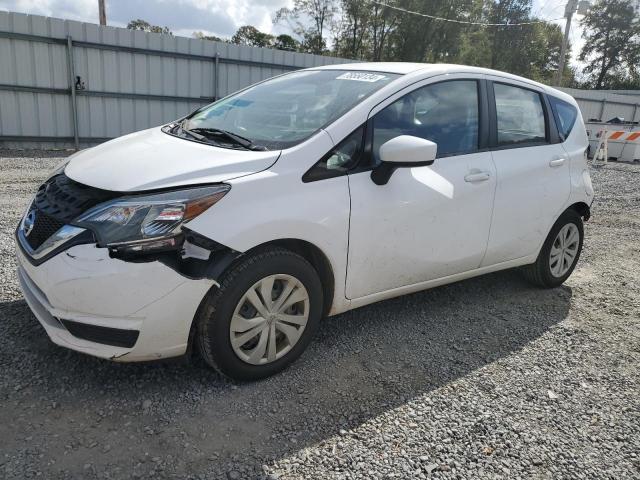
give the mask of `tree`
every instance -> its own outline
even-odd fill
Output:
[[[618,81],[619,76],[635,76],[637,61],[640,56],[640,26],[630,0],[598,0],[581,21],[585,29],[582,36],[586,40],[579,57],[580,61],[588,63],[583,69],[583,73],[587,75],[587,79],[596,89],[609,88]]]
[[[280,50],[293,51],[297,51],[300,47],[299,42],[295,40],[292,36],[285,34],[281,34],[276,37],[273,43],[273,47]]]
[[[389,31],[386,39],[382,58],[399,58],[405,61],[426,62],[450,62],[457,57],[461,44],[461,34],[468,27],[462,24],[418,15],[396,12],[396,25]],[[468,21],[474,19],[473,4],[480,0],[460,0],[453,2],[446,0],[431,0],[427,2],[420,0],[398,2],[402,7],[411,11],[444,19]],[[387,9],[383,9],[382,13],[388,15]]]
[[[240,45],[263,47],[269,47],[274,40],[274,36],[260,31],[256,28],[250,25],[246,25],[240,27],[232,37],[230,42]]]
[[[132,30],[136,30],[148,32],[172,35],[171,31],[167,26],[161,27],[163,26],[152,25],[148,22],[144,20],[140,19],[131,20],[128,24],[126,28]]]
[[[310,53],[319,54],[325,53],[326,47],[326,41],[324,37],[327,30],[331,28],[334,17],[338,11],[337,0],[294,0],[292,9],[287,8],[283,8],[277,11],[274,18],[274,24],[284,20],[295,22],[295,26],[292,26],[294,33],[302,38],[301,46],[302,50]],[[306,19],[310,20],[310,25],[307,25]]]
[[[197,32],[193,32],[193,37],[197,39],[221,42],[227,42],[227,40],[225,40],[219,37],[212,35],[206,35],[201,31],[195,31]]]
[[[326,53],[326,36],[317,32],[325,32],[330,28],[333,34],[332,54],[349,58],[377,61],[451,62],[494,68],[549,83],[558,68],[563,35],[560,27],[531,15],[532,0],[401,0],[385,0],[385,6],[365,0],[294,0],[293,10],[281,9],[276,15],[274,21],[287,20],[301,39],[300,50],[315,53]],[[563,84],[575,84],[575,74],[567,61],[563,75]],[[570,47],[565,55],[570,59]],[[640,69],[635,78],[640,78]]]
[[[357,59],[369,59],[369,24],[370,20],[369,7],[363,0],[342,0],[340,17],[341,21],[337,26],[338,33],[336,36],[334,47],[337,55]]]
[[[531,25],[521,25],[523,26],[488,27],[491,41],[491,68],[508,71],[512,73],[524,74],[528,60],[524,54],[523,49],[528,41],[533,29]],[[526,23],[531,21],[530,15],[532,4],[532,0],[493,0],[488,3],[488,13],[485,19],[486,23],[501,24],[507,24]]]
[[[341,21],[337,26],[336,42],[335,46],[336,54],[345,57],[378,61],[382,60],[388,43],[389,35],[397,25],[396,21],[398,17],[395,10],[376,4],[372,4],[366,0],[342,0],[341,7]],[[386,2],[391,5],[395,2],[390,1]]]
[[[559,65],[560,53],[563,35],[560,27],[531,15],[531,0],[490,0],[475,11],[479,14],[476,18],[479,23],[502,24],[511,24],[511,26],[467,26],[461,37],[461,46],[455,62],[492,68],[512,73],[543,82],[550,83]],[[568,84],[574,83],[574,74],[567,61],[563,75],[563,83]],[[567,47],[566,58],[570,58],[570,46]]]
[[[525,67],[525,73],[527,77],[544,83],[551,84],[558,69],[563,38],[563,33],[562,29],[559,25],[550,23],[536,23],[529,28],[528,37],[528,43],[524,48],[523,54],[527,56],[529,60],[529,64]],[[561,84],[567,86],[573,84],[575,81],[574,71],[570,68],[571,48],[571,44],[569,42],[565,54],[564,70],[562,74]],[[538,20],[533,17],[532,20]]]

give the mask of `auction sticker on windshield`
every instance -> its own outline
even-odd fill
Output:
[[[351,80],[367,82],[375,82],[388,78],[384,75],[376,74],[364,72],[346,72],[335,78],[337,79],[344,80]]]

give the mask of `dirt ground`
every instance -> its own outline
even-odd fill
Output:
[[[37,185],[60,159],[57,154],[3,152],[0,161],[0,477],[10,479],[37,478],[320,478],[536,478],[640,478],[640,165],[616,163],[590,166],[597,197],[586,231],[585,247],[576,271],[563,287],[544,291],[528,285],[516,271],[505,271],[376,304],[325,320],[315,341],[303,357],[284,373],[259,383],[237,384],[222,379],[199,363],[114,364],[53,346],[23,300],[15,273],[13,231]]]

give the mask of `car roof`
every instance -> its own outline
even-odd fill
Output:
[[[385,73],[390,73],[402,75],[415,74],[427,77],[431,73],[435,74],[458,73],[471,73],[498,76],[509,80],[513,80],[530,84],[539,88],[550,94],[569,101],[575,103],[574,99],[566,93],[549,86],[530,79],[505,72],[486,68],[463,65],[438,63],[436,64],[404,62],[360,62],[354,63],[334,64],[311,68],[308,70],[340,70],[369,71]]]
[[[388,73],[405,74],[420,70],[423,70],[435,64],[400,62],[363,62],[357,63],[334,64],[310,68],[314,70],[320,69],[325,70],[333,70],[338,69],[342,70],[365,71],[372,71]]]

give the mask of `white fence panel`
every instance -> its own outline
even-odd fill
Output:
[[[0,145],[8,147],[65,146],[96,143],[134,131],[159,125],[184,115],[202,105],[264,79],[300,68],[348,62],[342,59],[142,32],[46,17],[0,11]]]

